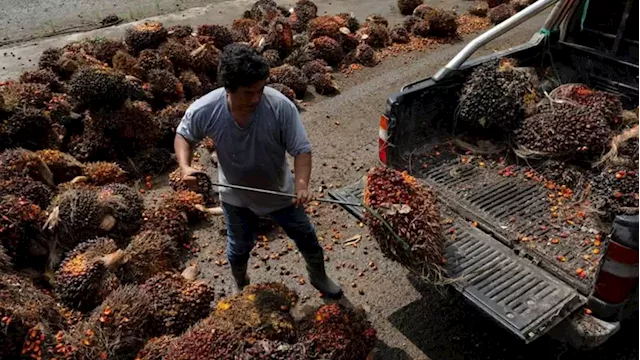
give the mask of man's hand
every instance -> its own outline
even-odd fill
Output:
[[[182,169],[181,167],[182,179],[183,183],[192,189],[196,189],[197,187],[198,181],[196,177],[194,175],[197,173],[201,173],[201,171],[199,171],[191,167],[183,167]]]
[[[298,206],[303,206],[314,199],[314,198],[313,194],[306,189],[298,189],[296,190],[296,194],[297,198],[293,199],[293,203]]]

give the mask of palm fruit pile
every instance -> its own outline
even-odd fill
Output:
[[[627,167],[606,167],[593,176],[591,180],[592,200],[593,206],[600,212],[601,218],[607,221],[612,221],[615,216],[621,214],[637,214],[639,204],[638,183],[639,179],[638,174],[638,168],[637,166],[631,170]]]
[[[376,331],[372,328],[363,311],[359,310],[350,309],[340,304],[335,303],[321,306],[315,313],[312,326],[305,339],[310,343],[311,351],[321,358],[338,359],[365,359],[369,353],[373,350],[377,340]]]
[[[408,268],[428,280],[438,282],[440,275],[444,244],[444,238],[441,233],[440,218],[436,197],[431,190],[427,188],[405,172],[402,173],[388,168],[374,168],[367,173],[364,199],[367,209],[365,216],[365,222],[370,228],[384,255]]]
[[[152,305],[155,310],[150,321],[152,335],[174,335],[179,334],[198,321],[207,317],[211,311],[211,303],[214,299],[214,288],[203,281],[197,281],[193,278],[187,279],[187,275],[165,272],[149,279],[142,286],[152,297]]]
[[[598,105],[585,105],[548,99],[538,107],[538,113],[523,120],[515,132],[519,147],[526,152],[532,152],[549,156],[563,157],[576,155],[584,157],[593,154],[604,154],[613,134],[606,115],[605,107]]]
[[[491,61],[481,65],[474,69],[465,82],[461,91],[457,113],[458,125],[472,129],[488,129],[508,132],[517,128],[520,121],[524,118],[526,108],[537,102],[536,85],[536,78],[527,70],[516,67],[516,60],[504,58],[499,60]]]
[[[159,273],[178,268],[179,264],[177,243],[170,236],[154,231],[144,231],[133,237],[124,251],[125,256],[124,263],[120,269],[118,276],[123,282],[130,283],[142,283]]]
[[[0,273],[0,353],[3,359],[20,359],[25,339],[29,340],[29,331],[43,321],[50,329],[56,331],[64,328],[64,319],[58,311],[54,299],[37,288],[28,280],[17,275],[6,273]],[[39,344],[31,348],[35,353],[42,352]]]
[[[62,262],[56,273],[55,280],[55,292],[59,300],[65,305],[77,310],[86,311],[91,310],[101,303],[109,294],[113,290],[119,286],[119,281],[113,271],[123,262],[124,256],[123,252],[117,248],[116,244],[113,240],[106,238],[97,238],[80,244],[69,253]]]
[[[453,37],[457,36],[457,29],[458,25],[456,21],[457,16],[456,16],[455,12],[436,8],[425,5],[420,5],[413,10],[413,15],[426,22],[429,28],[428,35],[439,37]]]
[[[204,168],[200,165],[195,165],[194,169],[203,171],[192,175],[197,179],[197,184],[195,188],[191,189],[183,182],[183,178],[181,170],[178,168],[169,174],[169,184],[174,191],[185,191],[192,190],[203,197],[205,204],[212,204],[216,202],[216,199],[212,182],[210,177],[204,172]]]
[[[123,285],[111,293],[100,306],[93,310],[90,315],[69,330],[56,335],[55,344],[50,350],[55,357],[61,359],[119,359],[130,358],[142,348],[147,337],[150,316],[153,310],[150,295],[145,291],[137,286]]]

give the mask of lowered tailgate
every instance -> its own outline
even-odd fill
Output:
[[[448,239],[445,250],[446,270],[449,277],[457,279],[452,285],[472,303],[482,310],[502,326],[526,342],[533,341],[569,315],[586,301],[575,289],[558,280],[542,269],[515,254],[512,250],[481,230],[470,225],[468,220],[448,209],[444,209],[442,216],[452,222],[449,226],[445,235]],[[354,202],[362,202],[363,182],[359,181],[347,187],[330,191],[329,195],[336,199]],[[361,219],[363,215],[360,208],[346,206],[347,211]],[[452,235],[450,227],[455,229]]]

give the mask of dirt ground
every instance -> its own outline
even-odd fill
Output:
[[[367,310],[380,339],[376,347],[375,358],[388,360],[421,359],[443,360],[468,359],[568,359],[629,360],[638,358],[637,325],[623,326],[623,330],[601,348],[588,352],[578,352],[557,341],[545,337],[528,346],[511,336],[467,304],[454,292],[445,288],[436,289],[422,283],[397,264],[385,259],[366,229],[339,206],[321,205],[309,209],[326,254],[328,274],[343,285],[346,294],[344,301]],[[460,50],[472,36],[468,36],[458,43],[389,58],[374,68],[366,68],[348,75],[336,73],[335,77],[342,90],[340,94],[331,98],[309,95],[301,114],[313,147],[314,160],[311,188],[323,194],[329,189],[349,184],[358,179],[369,168],[377,165],[377,142],[379,117],[384,110],[388,95],[399,90],[402,86],[433,74]],[[282,281],[301,295],[301,306],[321,304],[322,300],[310,284],[301,280],[306,278],[304,263],[297,251],[287,249],[293,243],[276,230],[267,235],[268,241],[257,246],[250,262],[250,275],[253,282]],[[198,263],[203,276],[212,281],[220,296],[231,293],[230,271],[224,256],[225,238],[222,218],[214,218],[195,229],[191,261]],[[377,12],[396,21],[401,17],[390,9],[395,2],[377,0],[372,2],[370,8],[355,10],[354,1],[318,1],[322,12],[330,8],[331,12],[352,11],[361,19],[368,13]],[[538,16],[481,50],[483,54],[517,45],[529,39],[543,25],[544,17]],[[357,235],[361,237],[356,247],[343,245],[343,241]],[[207,166],[214,180],[217,175],[203,152],[200,161]],[[429,1],[433,3],[468,6],[469,2],[455,1]],[[163,190],[160,182],[152,193]],[[277,259],[268,258],[277,252]],[[233,13],[227,20],[240,15]]]

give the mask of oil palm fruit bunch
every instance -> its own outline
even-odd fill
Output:
[[[56,272],[55,281],[55,293],[60,301],[71,308],[83,311],[90,311],[102,302],[109,294],[113,290],[119,286],[119,282],[114,272],[122,263],[124,259],[124,252],[118,249],[114,240],[106,238],[96,238],[80,244],[70,252],[67,255]]]
[[[440,215],[435,194],[428,188],[406,173],[384,168],[374,168],[367,173],[364,199],[367,209],[365,216],[365,223],[372,229],[374,237],[380,246],[382,252],[389,258],[399,263],[428,280],[436,282],[440,279],[444,242],[440,226]]]
[[[214,299],[214,288],[201,280],[195,280],[195,276],[191,276],[187,273],[192,272],[192,267],[188,267],[182,274],[170,272],[161,273],[147,280],[142,286],[152,296],[152,305],[154,309],[151,322],[152,332],[158,335],[179,334],[198,321],[207,317],[211,311],[211,303]]]

